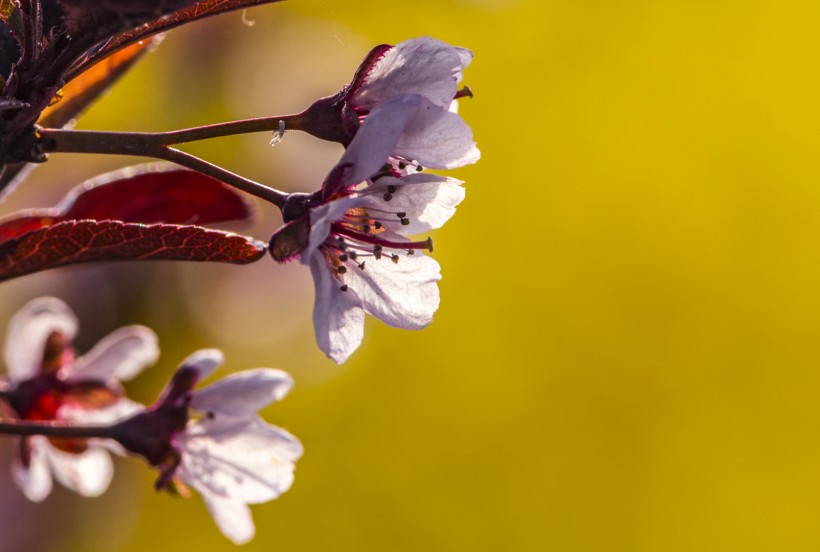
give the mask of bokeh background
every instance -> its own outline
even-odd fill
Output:
[[[204,21],[170,33],[162,45],[80,120],[79,129],[168,130],[223,120],[294,112],[345,84],[370,46],[428,34],[474,50],[477,57],[465,76],[477,97],[461,106],[484,154],[479,164],[451,173],[466,182],[467,198],[449,225],[435,233],[436,257],[443,266],[442,305],[433,324],[421,333],[393,330],[370,318],[363,347],[341,368],[324,358],[314,345],[311,325],[312,285],[307,269],[264,261],[245,267],[151,263],[64,269],[0,285],[2,321],[30,298],[50,293],[69,301],[83,321],[80,350],[122,324],[145,323],[159,332],[164,357],[128,387],[139,400],[151,401],[178,362],[197,347],[221,347],[227,355],[226,371],[268,365],[290,370],[298,384],[290,396],[263,413],[301,438],[306,449],[292,490],[273,503],[253,507],[258,536],[245,550],[316,551],[517,550],[817,550],[820,546],[820,293],[820,3],[805,1],[697,1],[461,0],[379,1],[295,0]],[[153,473],[138,461],[121,459],[111,491],[99,499],[81,499],[59,488],[43,505],[29,505],[7,479],[8,446],[0,448],[0,549],[58,551],[230,550],[196,496],[186,501],[152,492]],[[273,150],[265,133],[189,146],[188,150],[286,191],[313,191],[341,153],[339,147],[291,132]],[[0,207],[4,213],[23,207],[51,205],[68,189],[91,175],[135,162],[131,159],[57,155]],[[277,211],[258,203],[258,221],[248,232],[264,239],[281,223]]]

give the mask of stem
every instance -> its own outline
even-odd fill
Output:
[[[167,135],[179,133],[132,133],[89,131],[79,131],[59,129],[39,129],[43,152],[68,153],[93,153],[151,157],[170,161],[213,177],[243,191],[272,203],[281,208],[284,204],[287,194],[246,178],[187,153],[168,147],[168,143],[179,143],[167,138]],[[186,136],[199,133],[199,129],[189,129],[178,132]]]
[[[20,420],[12,421],[4,420],[0,420],[0,434],[17,435],[23,436],[42,435],[47,437],[68,438],[113,438],[112,426],[78,426],[57,422],[36,422]]]
[[[294,114],[295,115],[276,116],[226,122],[161,133],[157,133],[150,135],[159,143],[165,145],[173,145],[219,137],[265,131],[270,132],[278,129],[280,120],[284,123],[286,130],[303,130],[304,118],[302,114]]]

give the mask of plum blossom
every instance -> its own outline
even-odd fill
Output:
[[[261,368],[234,373],[200,390],[193,390],[193,386],[212,372],[224,360],[219,350],[201,350],[188,357],[177,370],[171,382],[154,405],[129,419],[123,421],[114,429],[115,439],[128,451],[143,456],[161,472],[155,487],[182,490],[189,485],[201,495],[219,530],[234,543],[241,544],[252,539],[255,529],[248,505],[271,501],[289,489],[292,484],[296,460],[301,457],[303,449],[298,439],[286,431],[267,423],[258,416],[257,411],[287,394],[293,383],[289,375],[281,370]]]
[[[344,362],[360,345],[363,336],[364,312],[370,313],[391,326],[406,329],[421,329],[429,324],[439,304],[437,281],[441,278],[439,263],[421,252],[432,249],[432,240],[412,241],[405,236],[438,228],[451,217],[465,194],[460,181],[444,176],[408,171],[406,165],[388,163],[388,153],[400,134],[393,109],[380,105],[372,111],[336,166],[331,170],[320,191],[311,195],[291,195],[283,210],[286,224],[271,237],[270,252],[280,263],[297,257],[310,267],[315,284],[314,329],[317,342],[321,350],[338,363]]]
[[[5,347],[5,359],[8,381],[0,397],[6,402],[8,415],[29,421],[68,421],[80,423],[109,423],[139,408],[124,396],[120,381],[130,379],[157,360],[159,352],[156,335],[149,329],[141,326],[124,327],[108,335],[83,356],[75,358],[71,342],[77,331],[77,320],[67,305],[57,298],[45,297],[28,302],[11,320],[7,332]],[[12,468],[15,481],[29,500],[41,502],[52,490],[52,477],[68,488],[84,496],[97,496],[105,491],[113,475],[112,461],[102,443],[83,439],[61,439],[32,436],[21,439]]]
[[[349,144],[360,131],[363,124],[376,108],[393,114],[397,136],[388,152],[395,161],[412,167],[419,166],[437,169],[450,169],[474,163],[481,157],[470,128],[458,114],[457,98],[472,94],[467,88],[459,90],[463,70],[471,63],[473,55],[468,49],[452,46],[429,36],[404,41],[394,46],[384,45],[375,47],[366,57],[354,76],[353,80],[336,95],[316,101],[303,115],[303,121],[310,121],[303,129],[321,138]]]

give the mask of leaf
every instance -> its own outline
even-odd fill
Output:
[[[98,261],[135,260],[177,260],[242,264],[254,262],[264,255],[265,245],[253,239],[233,234],[191,226],[161,224],[153,225],[126,223],[115,221],[66,221],[36,230],[0,243],[0,281],[61,266]]]
[[[0,221],[0,241],[23,235],[36,229],[71,220],[115,220],[132,223],[196,224],[203,225],[250,219],[254,216],[251,206],[234,190],[214,178],[169,164],[146,164],[105,174],[79,185],[66,195],[56,208],[35,209],[13,214]]]
[[[129,45],[140,41],[157,34],[187,23],[207,17],[250,7],[278,2],[282,0],[201,0],[170,14],[148,21],[143,24],[116,34],[102,46],[70,69],[64,79],[68,81],[74,78],[96,62]]]
[[[135,43],[117,52],[103,60],[91,66],[63,87],[61,97],[43,111],[38,122],[40,126],[51,128],[59,128],[64,126],[77,116],[121,77],[145,54],[153,48],[160,40],[154,39]]]

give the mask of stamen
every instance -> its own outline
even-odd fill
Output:
[[[349,257],[349,258],[354,261],[356,260],[358,255],[356,251],[351,250],[347,253]]]
[[[393,195],[389,191],[384,193],[383,198],[385,201],[389,201],[392,199]]]
[[[374,224],[375,229],[381,229],[383,225],[382,224],[381,222],[377,221],[375,221]]]
[[[410,220],[407,218],[401,218],[400,221],[401,225],[402,225],[406,226],[410,224]]]
[[[333,223],[331,229],[334,234],[339,234],[347,236],[353,239],[368,244],[380,247],[387,247],[400,250],[407,249],[426,249],[432,251],[432,239],[430,238],[421,242],[395,242],[378,237],[373,235],[360,233],[342,224]]]
[[[406,212],[397,212],[396,214],[399,219],[402,219],[406,217],[407,216]]]
[[[347,254],[343,254],[338,257],[340,262],[345,262],[348,260],[348,256]]]
[[[362,261],[358,266],[358,267],[360,270],[364,270],[365,269],[365,265],[366,261]]]
[[[395,185],[389,185],[387,186],[387,190],[390,194],[394,194],[397,190],[397,186]]]
[[[344,266],[339,266],[336,268],[336,272],[339,274],[344,274],[347,272],[347,268]]]
[[[397,254],[393,254],[391,257],[391,261],[395,264],[397,264],[399,261],[399,257]]]
[[[346,292],[348,290],[348,286],[347,284],[343,284],[339,289],[343,292]]]
[[[382,253],[382,246],[378,244],[376,245],[375,245],[373,249],[374,256],[378,261],[381,257]]]
[[[409,249],[408,248],[407,253],[408,256],[413,255],[415,254],[415,250],[411,249]]]

